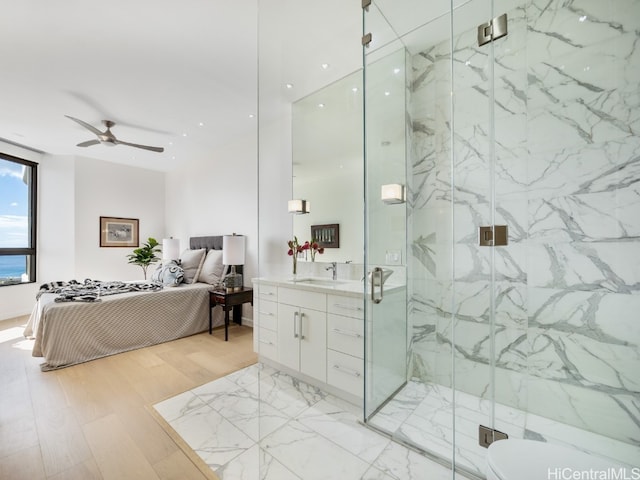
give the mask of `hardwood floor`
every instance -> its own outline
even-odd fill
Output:
[[[173,479],[197,479],[216,478],[207,468],[182,450],[154,417],[150,405],[255,363],[256,357],[252,350],[252,328],[236,326],[230,327],[228,342],[224,342],[224,329],[217,329],[211,336],[206,333],[49,372],[41,372],[39,368],[42,359],[30,356],[32,342],[21,337],[27,317],[0,321],[0,479],[8,480]]]

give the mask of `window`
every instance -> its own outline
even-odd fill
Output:
[[[23,283],[36,282],[36,216],[37,164],[23,159],[0,153],[0,286],[13,285]]]

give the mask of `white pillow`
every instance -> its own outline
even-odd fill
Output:
[[[180,260],[180,265],[184,271],[184,283],[190,284],[195,282],[200,272],[205,255],[206,249],[188,250],[183,251]]]
[[[207,253],[199,275],[196,280],[196,281],[215,285],[221,282],[225,272],[225,266],[222,262],[222,250],[212,250]]]

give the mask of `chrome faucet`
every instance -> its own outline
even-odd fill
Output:
[[[331,262],[331,265],[325,268],[325,270],[332,270],[332,280],[337,280],[337,262]]]

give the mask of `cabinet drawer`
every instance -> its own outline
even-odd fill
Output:
[[[327,383],[354,395],[361,398],[363,397],[364,379],[364,361],[361,359],[332,350],[328,350],[327,355]]]
[[[327,312],[359,319],[364,319],[364,303],[362,297],[351,297],[329,294],[327,297]]]
[[[262,284],[256,283],[254,286],[254,292],[256,299],[261,299],[273,301],[277,301],[277,286],[273,285]]]
[[[364,352],[364,321],[359,319],[350,318],[332,314],[328,314],[327,342],[328,348],[362,359]]]
[[[278,360],[277,336],[276,332],[262,328],[258,328],[258,340],[257,338],[258,351],[259,354],[274,360]]]
[[[305,290],[282,287],[279,288],[277,293],[278,297],[278,302],[290,305],[297,306],[324,312],[326,311],[326,299],[327,295],[322,293],[306,291]]]
[[[257,304],[257,309],[254,309],[254,314],[257,318],[259,327],[275,331],[277,330],[277,303],[275,302],[260,299]]]

